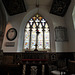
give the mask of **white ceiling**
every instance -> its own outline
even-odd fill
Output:
[[[51,6],[53,0],[24,0],[24,1],[27,6],[36,6],[37,1],[39,3],[39,7],[42,6],[47,6],[45,7],[49,6],[47,7]]]

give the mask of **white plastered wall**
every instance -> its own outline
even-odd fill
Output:
[[[59,26],[66,27],[66,26],[65,22],[64,17],[53,15],[51,13],[52,24],[53,22],[54,28]],[[60,41],[55,41],[56,52],[68,52],[67,46],[68,48],[68,42],[66,41],[62,41],[58,42]]]
[[[65,16],[65,21],[67,26],[68,32],[68,39],[69,37],[68,46],[68,52],[75,52],[75,32],[73,20],[73,15],[72,17],[74,7],[75,5],[75,0],[71,0],[71,3]]]
[[[22,13],[20,14],[12,16],[9,16],[8,14],[8,21],[6,27],[4,38],[3,42],[2,49],[4,52],[17,52],[18,37],[19,29],[19,28],[22,20],[25,14],[26,13]],[[6,35],[7,31],[11,28],[15,28],[17,31],[17,36],[15,40],[11,41],[9,41],[6,37]],[[5,46],[6,42],[15,42],[15,43],[14,47],[7,47]]]
[[[22,52],[23,51],[23,47],[24,33],[24,29],[27,22],[31,17],[37,13],[38,13],[45,18],[48,23],[49,27],[50,26],[51,40],[51,51],[54,52],[62,52],[66,51],[67,53],[67,42],[55,42],[54,32],[54,28],[57,26],[66,26],[64,19],[64,17],[57,16],[49,13],[48,8],[42,7],[44,8],[40,7],[38,11],[38,8],[31,9],[33,8],[30,9],[26,12],[19,14],[11,16],[8,16],[8,21],[5,32],[3,43],[2,48],[4,52]],[[7,40],[6,35],[7,31],[11,28],[15,28],[17,31],[17,36],[15,40],[11,41]],[[7,42],[15,42],[15,46],[13,47],[6,47],[5,44]]]

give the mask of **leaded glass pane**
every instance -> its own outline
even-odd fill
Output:
[[[38,13],[37,15],[36,13],[36,17],[39,17]]]
[[[50,42],[46,40],[45,43],[45,49],[50,49],[49,43]]]
[[[25,28],[25,32],[24,43],[24,49],[28,49],[33,50],[36,48],[39,50],[42,50],[47,49],[45,50],[50,49],[50,34],[48,25],[45,19],[38,14],[37,14],[31,18],[28,22]],[[41,32],[38,34],[36,33]],[[35,45],[36,45],[36,46],[35,47]]]
[[[48,24],[46,22],[45,26],[46,30],[48,28]]]
[[[24,42],[24,49],[29,49],[29,43],[30,33],[29,29],[30,31],[30,26],[28,22],[27,25],[25,29],[25,33]]]
[[[32,29],[31,38],[31,49],[35,49],[36,39],[36,26],[34,22]]]
[[[25,41],[24,44],[24,49],[29,49],[29,41]]]
[[[40,21],[41,20],[37,19],[35,20],[37,27],[38,25]]]
[[[43,27],[46,21],[43,19],[41,20]]]
[[[27,31],[25,33],[25,37],[24,41],[25,39],[24,45],[24,49],[29,49],[29,41],[30,33],[31,32]]]
[[[49,37],[49,31],[45,31],[45,43],[44,41],[45,45],[45,49],[50,49],[50,44],[49,40],[50,42]]]
[[[39,41],[38,39],[38,50],[41,49],[43,49],[43,40]]]
[[[32,40],[31,43],[31,49],[35,49],[36,40]]]
[[[34,21],[33,20],[32,18],[29,22],[31,26],[32,25]]]
[[[30,26],[28,22],[26,26],[27,28],[25,29],[29,29]]]
[[[29,30],[28,32],[27,30],[25,33],[25,40],[29,40],[30,34]]]
[[[33,19],[34,20],[37,18],[34,16]]]
[[[40,22],[42,18],[43,17],[39,17]]]
[[[40,33],[39,32],[38,39],[38,49],[43,49],[43,35],[42,26],[40,22],[39,28],[40,29],[38,29]]]
[[[34,22],[33,26],[33,30],[34,28],[36,30],[35,26],[36,27],[35,23]]]

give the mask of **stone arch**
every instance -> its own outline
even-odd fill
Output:
[[[1,0],[0,3],[0,28],[1,26],[0,31],[0,38],[2,38],[0,41],[2,46],[3,41],[4,33],[5,35],[5,30],[8,18],[7,15],[6,11],[2,2]],[[2,50],[2,47],[1,48]]]
[[[32,10],[26,14],[22,21],[21,26],[20,24],[20,29],[18,41],[18,46],[17,51],[19,52],[23,51],[23,45],[24,33],[24,29],[26,24],[31,17],[37,13],[38,13],[42,16],[45,18],[49,26],[51,31],[50,30],[51,36],[51,51],[54,52],[55,51],[55,47],[54,34],[54,29],[50,16],[50,14],[44,10],[40,8],[39,11],[40,12],[38,12],[38,8],[36,8]]]

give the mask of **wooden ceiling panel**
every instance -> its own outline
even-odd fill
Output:
[[[2,0],[3,3],[5,7],[7,12],[10,16],[13,15],[18,14],[24,12],[26,12],[26,8],[23,0]]]
[[[53,0],[52,6],[50,12],[51,13],[56,15],[61,16],[63,17],[67,11],[68,8],[70,4],[71,0]]]

